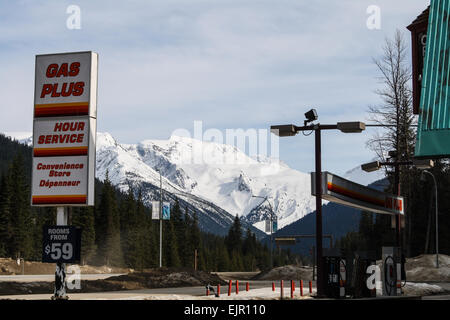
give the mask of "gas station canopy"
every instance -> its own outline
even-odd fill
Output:
[[[353,182],[327,172],[322,172],[322,183],[321,187],[322,191],[322,198],[326,200],[355,208],[364,210],[376,213],[393,215],[404,214],[404,199],[401,197],[382,192]],[[316,196],[315,173],[313,172],[311,176],[312,195]]]

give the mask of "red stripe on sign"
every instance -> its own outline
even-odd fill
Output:
[[[42,148],[34,149],[32,154],[36,157],[55,156],[70,156],[87,155],[88,153],[88,147],[68,147],[66,148]]]
[[[33,196],[32,199],[32,204],[37,204],[35,205],[42,204],[85,204],[86,202],[87,196],[85,195],[62,195],[60,196]]]
[[[55,108],[37,109],[36,108],[34,117],[40,117],[61,116],[69,116],[84,115],[88,115],[89,110],[89,106],[80,106],[78,107],[73,107],[67,108],[68,107]]]
[[[383,207],[385,207],[385,201],[383,200],[372,197],[367,196],[347,189],[328,182],[327,186],[329,191],[335,192],[339,194],[353,198],[357,200],[363,201],[377,205]]]
[[[67,103],[45,104],[36,104],[34,110],[34,116],[37,117],[62,116],[61,115],[69,116],[78,115],[88,115],[89,111],[89,102],[78,102],[76,103]]]

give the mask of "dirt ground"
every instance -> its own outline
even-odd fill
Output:
[[[27,274],[37,275],[46,274],[54,274],[55,270],[55,264],[51,263],[46,263],[30,261],[25,261],[25,264],[21,260],[19,265],[16,260],[9,258],[0,258],[0,275],[21,275],[22,273]],[[132,269],[124,268],[119,268],[102,266],[77,265],[81,270],[81,274],[92,274],[115,273],[128,273],[133,271]]]

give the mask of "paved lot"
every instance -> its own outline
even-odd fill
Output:
[[[21,282],[38,282],[36,281],[52,282],[55,280],[55,276],[50,274],[51,275],[0,275],[0,281]],[[112,276],[117,276],[122,274],[81,274],[81,279],[84,280],[94,280],[105,279]],[[70,275],[69,273],[68,276]]]

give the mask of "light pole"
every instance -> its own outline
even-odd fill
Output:
[[[436,236],[435,234],[436,250],[436,268],[439,268],[438,247],[438,196],[437,183],[435,177],[432,173],[427,170],[423,170],[421,176],[421,180],[424,180],[424,176],[423,173],[425,173],[430,174],[433,179],[435,191],[435,217],[436,221],[435,225],[436,231],[435,229]]]
[[[322,238],[322,192],[321,183],[322,177],[321,172],[321,130],[339,130],[345,133],[359,133],[365,130],[365,124],[362,122],[342,122],[332,125],[322,125],[320,124],[306,125],[310,122],[312,122],[318,119],[317,113],[315,109],[312,109],[305,114],[304,126],[301,127],[290,124],[291,125],[283,125],[271,126],[271,132],[281,137],[294,136],[301,131],[315,131],[315,167],[316,201],[316,248],[317,270],[317,296],[324,296],[324,284],[323,263],[322,259],[323,255]]]
[[[269,201],[267,196],[265,197],[252,195],[252,197],[264,199],[261,203],[261,204],[256,207],[258,207],[263,203],[264,203],[266,200],[269,205],[271,214],[270,215],[270,246],[270,267],[273,268],[273,227],[273,223],[274,219],[273,218],[274,214],[273,209]]]
[[[160,192],[159,211],[160,230],[159,235],[160,235],[159,252],[159,266],[161,269],[162,265],[162,198],[163,200],[162,193],[163,189],[162,188],[162,178],[161,171],[158,169],[154,169],[159,173],[160,179]]]

